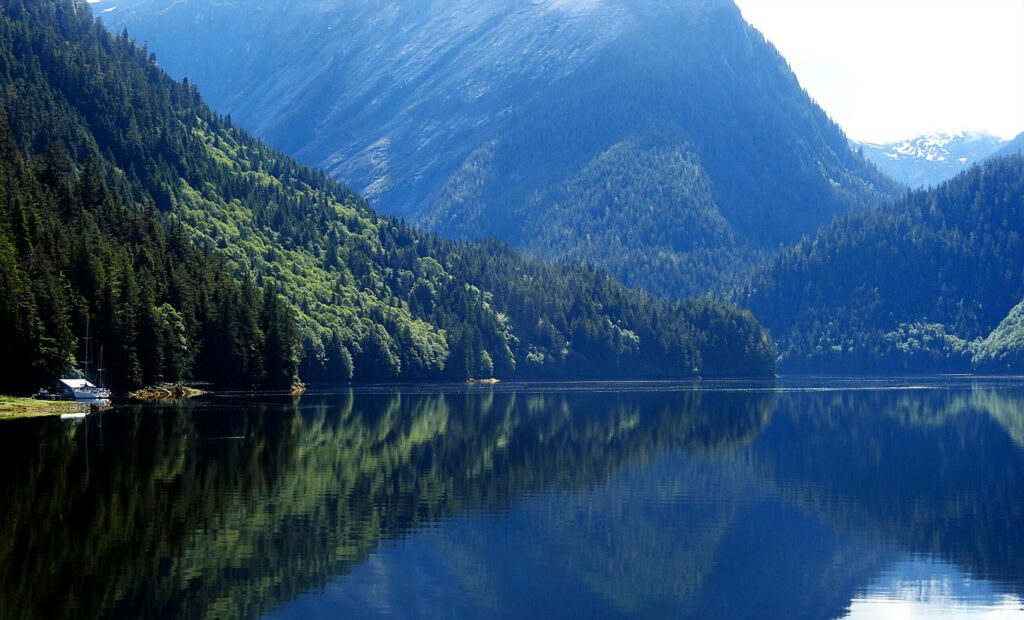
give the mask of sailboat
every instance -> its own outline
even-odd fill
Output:
[[[90,351],[91,338],[90,333],[90,322],[87,316],[86,321],[85,350],[83,363],[84,369],[84,379],[59,379],[58,388],[61,394],[66,398],[81,401],[93,401],[109,399],[111,395],[110,390],[102,386],[103,360],[103,348],[101,347],[98,371],[100,384],[99,386],[89,381]]]

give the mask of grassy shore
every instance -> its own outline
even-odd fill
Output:
[[[81,412],[81,404],[71,401],[48,401],[0,395],[0,420],[63,415],[64,414]]]

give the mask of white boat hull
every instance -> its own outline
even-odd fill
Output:
[[[93,389],[74,389],[73,394],[76,401],[91,401],[108,399],[110,396],[110,391],[104,388],[95,388]]]

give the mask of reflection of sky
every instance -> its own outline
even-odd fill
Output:
[[[267,617],[278,620],[317,620],[340,617],[349,618],[451,619],[458,618],[753,618],[750,612],[759,608],[763,618],[817,618],[838,617],[842,620],[922,620],[927,619],[1024,620],[1024,601],[989,581],[972,578],[957,566],[936,558],[916,557],[888,562],[857,591],[820,573],[823,588],[839,590],[838,596],[852,597],[845,614],[823,614],[823,609],[784,595],[773,599],[767,591],[774,587],[794,593],[793,583],[743,578],[724,554],[717,560],[726,562],[725,591],[716,588],[714,573],[706,576],[712,599],[694,593],[664,602],[669,606],[648,606],[658,595],[638,587],[631,590],[647,602],[625,609],[605,593],[581,585],[564,560],[540,556],[524,536],[527,531],[544,528],[544,504],[573,502],[573,498],[556,494],[546,502],[536,498],[502,516],[486,517],[479,515],[449,519],[400,541],[387,542],[352,572],[286,605]],[[872,542],[862,540],[854,547],[847,547],[834,558],[841,562],[856,562],[855,555],[868,552]],[[771,559],[752,555],[746,558],[755,576],[773,572]],[[755,602],[748,606],[724,606],[720,603],[742,591]],[[789,541],[795,540],[791,528],[780,521],[772,522]],[[809,535],[793,548],[818,546],[821,538]],[[783,558],[779,564],[786,573],[795,567]],[[811,600],[827,597],[824,590],[810,593]],[[751,523],[741,518],[738,529],[749,530]],[[677,539],[662,540],[669,546],[681,542]],[[789,520],[793,513],[778,513]],[[766,514],[757,510],[759,520]]]
[[[844,620],[885,620],[889,619],[912,620],[937,618],[1004,619],[1024,620],[1024,601],[1014,595],[998,592],[989,581],[972,579],[955,566],[932,558],[916,558],[899,562],[891,566],[869,584],[865,592],[854,599]]]

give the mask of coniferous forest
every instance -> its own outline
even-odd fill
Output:
[[[0,0],[0,321],[0,390],[23,393],[102,363],[108,383],[120,389],[166,381],[204,381],[220,386],[287,386],[296,381],[463,380],[470,378],[658,378],[771,375],[778,361],[783,372],[844,372],[1019,371],[1024,349],[1020,305],[1024,296],[1021,201],[1024,170],[1019,156],[992,160],[935,189],[917,191],[887,205],[840,217],[816,235],[767,259],[732,299],[754,312],[709,298],[674,303],[625,286],[602,270],[579,263],[556,265],[523,256],[500,241],[449,242],[377,213],[347,187],[261,143],[204,104],[195,86],[168,78],[146,47],[105,31],[81,0]],[[627,211],[606,214],[625,235],[649,236],[660,230],[653,219],[637,225]],[[702,265],[676,264],[676,270],[722,269],[753,258],[710,253]],[[578,198],[597,185],[615,190],[614,174],[594,169],[595,177],[565,191]],[[683,235],[700,224],[683,221],[671,230]],[[626,264],[637,256],[608,246]],[[555,218],[540,225],[568,230]]]
[[[0,0],[0,618],[575,618],[772,619],[1006,616],[1024,604],[1024,154],[957,155],[938,137],[888,153],[959,168],[959,177],[914,191],[869,164],[809,93],[760,27],[788,49],[796,32],[834,83],[878,97],[877,132],[900,130],[904,113],[997,118],[977,97],[1020,111],[1012,97],[988,96],[1003,76],[959,86],[972,103],[891,92],[911,71],[877,71],[879,58],[841,40],[889,19],[896,32],[933,31],[939,13],[957,28],[981,10],[929,5],[927,15],[832,1],[815,19],[808,7],[743,0],[245,0]],[[878,53],[953,76],[947,56],[916,57],[920,42],[887,36]],[[1012,9],[1000,7],[957,36],[1024,46],[1024,39],[993,35]],[[980,58],[1017,58],[993,53],[976,39],[955,52],[974,68]],[[869,77],[827,56],[834,51],[870,67]]]
[[[138,0],[99,14],[113,32],[126,28],[137,41],[148,41],[171,76],[192,78],[215,109],[233,114],[236,122],[264,140],[358,188],[383,212],[402,216],[448,238],[497,237],[527,252],[555,261],[581,260],[603,267],[626,282],[672,298],[727,291],[745,279],[759,260],[844,213],[868,208],[899,194],[900,188],[850,148],[846,135],[803,89],[784,58],[743,16],[732,0],[608,0],[562,3],[552,12],[548,1],[436,0],[428,4],[354,1],[328,2],[188,0]]]
[[[624,286],[601,271],[579,264],[559,267],[521,256],[499,243],[448,243],[378,214],[347,188],[263,145],[208,108],[193,85],[168,79],[147,49],[103,30],[84,0],[0,0],[0,325],[0,391],[28,392],[103,355],[108,383],[121,389],[159,381],[202,380],[225,386],[286,386],[295,381],[418,379],[605,377],[684,377],[698,375],[768,375],[774,371],[775,353],[772,341],[749,312],[709,299],[672,304]],[[89,330],[93,352],[85,359],[83,336]]]
[[[782,367],[790,372],[914,372],[1023,371],[1024,332],[1019,305],[1024,297],[1024,156],[1019,155],[988,161],[934,189],[917,191],[876,211],[841,218],[797,246],[785,250],[760,270],[739,298],[767,323],[779,345]]]

